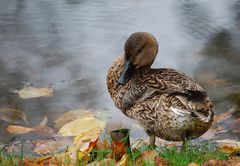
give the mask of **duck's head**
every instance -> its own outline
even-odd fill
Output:
[[[149,33],[145,32],[138,32],[134,33],[126,40],[124,48],[124,69],[118,81],[118,84],[123,85],[125,85],[131,78],[136,70],[138,70],[142,68],[145,69],[150,69],[150,68],[152,64],[153,63],[158,51],[158,45],[157,41],[153,35]]]

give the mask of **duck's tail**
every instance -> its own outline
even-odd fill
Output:
[[[208,111],[207,115],[206,113],[204,114],[201,112],[197,110],[180,109],[179,108],[171,107],[170,107],[171,112],[172,111],[179,116],[189,116],[197,119],[205,123],[209,123],[209,122],[213,121],[213,115],[214,115],[212,110],[208,110]]]

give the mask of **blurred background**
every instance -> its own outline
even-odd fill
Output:
[[[137,31],[146,31],[152,33],[157,39],[160,46],[158,55],[153,67],[170,67],[180,70],[193,76],[208,92],[215,104],[215,113],[220,113],[234,108],[233,119],[223,124],[228,131],[223,133],[220,137],[239,137],[240,133],[237,123],[240,111],[240,0],[170,0],[166,1],[152,0],[147,1],[141,0],[124,0],[118,1],[100,0],[43,0],[39,1],[25,0],[0,0],[0,108],[16,108],[24,111],[27,115],[30,126],[38,124],[45,114],[49,120],[48,126],[53,125],[53,121],[64,112],[77,108],[92,109],[93,111],[106,110],[111,117],[109,121],[132,124],[120,111],[115,108],[106,88],[106,75],[109,67],[115,58],[123,52],[123,45],[130,34]],[[54,97],[23,100],[13,93],[14,89],[19,89],[29,85],[36,87],[54,87]],[[0,142],[7,142],[15,136],[7,133],[5,129],[8,123],[0,120]]]

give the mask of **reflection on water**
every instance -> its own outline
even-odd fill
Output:
[[[216,102],[216,111],[226,111],[234,105],[239,105],[240,81],[240,53],[240,1],[199,1],[183,0],[159,1],[155,0],[147,1],[125,0],[121,1],[95,0],[90,1],[72,0],[44,1],[16,0],[7,1],[1,0],[0,5],[0,79],[1,107],[17,108],[25,111],[29,118],[30,124],[38,124],[44,114],[48,116],[51,124],[56,117],[65,111],[79,107],[96,109],[101,108],[109,109],[113,112],[112,117],[122,122],[127,120],[114,106],[107,92],[105,81],[106,73],[114,58],[122,52],[123,44],[130,33],[137,31],[148,31],[155,35],[160,45],[159,55],[154,65],[160,67],[172,67],[191,74],[208,89],[209,93]],[[25,100],[20,99],[12,93],[12,89],[21,89],[26,84],[41,87],[52,86],[54,90],[54,97],[48,98]],[[0,121],[0,140],[6,142],[14,136],[7,134],[5,130],[7,123]]]

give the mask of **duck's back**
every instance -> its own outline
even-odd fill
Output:
[[[124,95],[123,95],[121,103],[122,103],[122,108],[127,109],[139,102],[141,102],[153,97],[164,95],[180,95],[187,96],[190,98],[202,97],[206,96],[206,93],[204,89],[199,85],[190,77],[185,74],[170,68],[164,68],[160,69],[152,69],[148,72],[144,73],[138,73],[134,76],[132,80],[129,81],[129,84],[120,88],[124,89]]]

